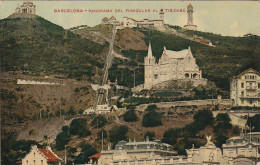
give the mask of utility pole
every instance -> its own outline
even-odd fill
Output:
[[[135,86],[135,69],[137,68],[134,68],[134,88]]]
[[[64,160],[65,165],[67,165],[67,159],[66,146],[68,145],[65,145],[65,162]]]
[[[102,151],[103,149],[103,129],[102,131]]]

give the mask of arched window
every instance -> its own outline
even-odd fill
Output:
[[[189,78],[189,74],[187,72],[185,75],[186,78]]]
[[[198,76],[198,74],[194,73],[193,76],[193,78],[197,78]]]

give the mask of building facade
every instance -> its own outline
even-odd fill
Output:
[[[102,24],[112,24],[116,25],[116,29],[133,28],[139,27],[137,28],[152,26],[163,26],[164,24],[164,14],[163,9],[161,9],[159,15],[159,19],[149,20],[150,19],[137,20],[133,18],[127,17],[123,17],[123,21],[119,21],[113,16],[110,18],[104,17],[102,20]]]
[[[206,136],[207,140],[207,141],[206,145],[196,149],[194,147],[190,149],[186,149],[187,155],[187,164],[198,164],[203,165],[216,164],[220,164],[227,165],[232,163],[232,159],[230,159],[222,154],[222,152],[220,148],[217,148],[213,142],[211,142],[211,136]]]
[[[148,139],[145,141],[141,142],[131,141],[127,142],[125,141],[121,141],[116,145],[114,150],[111,150],[110,147],[106,150],[102,150],[101,152],[101,156],[98,161],[98,164],[107,165],[148,165],[171,164],[181,162],[185,162],[185,157],[183,156],[174,156],[177,152],[172,149],[174,148],[170,145],[157,140],[153,141],[149,141]]]
[[[24,2],[22,5],[17,7],[15,11],[15,13],[21,13],[32,14],[36,14],[36,6],[31,2]]]
[[[37,148],[37,147],[35,144],[31,149],[29,153],[20,161],[19,160],[18,164],[25,165],[61,165],[62,161],[62,159],[57,156],[51,149],[50,147],[45,148],[47,149]]]
[[[187,7],[187,25],[184,25],[184,28],[188,30],[195,30],[196,31],[197,30],[197,26],[193,24],[193,7],[190,3]]]
[[[250,68],[240,74],[232,79],[230,85],[230,97],[232,101],[232,106],[241,106],[260,107],[260,73],[255,70],[251,68]]]
[[[156,60],[152,53],[151,43],[150,45],[149,43],[148,54],[144,60],[144,64],[145,64],[144,68],[145,72],[144,74],[145,78],[144,82],[144,88],[147,89],[151,88],[153,85],[158,84],[165,81],[172,80],[181,80],[185,79],[196,80],[200,82],[196,84],[201,84],[205,85],[207,84],[207,80],[202,78],[202,71],[201,71],[196,63],[196,59],[193,56],[190,47],[187,49],[181,51],[177,51],[167,50],[165,46],[161,57],[158,63],[156,63]]]
[[[248,157],[253,157],[260,158],[260,132],[250,132],[252,133],[244,134],[246,135],[242,134],[240,136],[229,138],[226,142],[226,144],[223,144],[222,149],[223,147],[223,153],[225,156],[235,158],[239,156]]]

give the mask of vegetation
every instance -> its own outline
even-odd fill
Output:
[[[97,153],[97,151],[92,145],[88,144],[85,144],[81,146],[82,151],[81,152],[75,159],[74,162],[77,164],[84,164],[90,160],[89,157]]]
[[[91,126],[97,128],[101,128],[106,125],[107,121],[105,117],[106,116],[100,115],[96,116],[93,120],[92,119]]]
[[[148,111],[143,117],[142,126],[147,127],[154,127],[162,125],[161,116],[161,114],[155,111],[156,106],[152,105],[153,106],[150,106],[145,110]]]
[[[138,118],[135,112],[135,110],[130,110],[128,111],[123,115],[124,121],[129,122],[134,122],[138,120]]]
[[[0,33],[3,34],[3,38],[0,42],[1,72],[8,71],[23,71],[30,74],[37,75],[44,73],[45,75],[56,74],[61,74],[65,75],[69,78],[82,79],[90,79],[95,73],[95,68],[103,68],[103,61],[99,56],[108,45],[101,45],[90,40],[84,39],[80,36],[65,30],[61,27],[50,22],[38,16],[36,18],[30,19],[23,18],[19,19],[6,19],[0,20]]]
[[[249,117],[247,121],[247,125],[252,128],[252,131],[255,132],[260,132],[260,121],[259,123],[260,119],[260,114],[256,114],[258,115],[254,115],[253,117]]]
[[[87,128],[87,120],[84,118],[80,118],[72,120],[72,121],[70,125],[70,134],[73,135],[79,135],[81,137],[85,137],[91,134],[91,133]]]
[[[185,149],[190,148],[191,148],[192,144],[196,145],[194,146],[198,146],[202,145],[198,142],[193,140],[196,136],[196,134],[206,126],[214,123],[214,120],[212,112],[208,110],[200,110],[194,115],[194,119],[193,123],[187,125],[183,128],[174,128],[176,129],[171,128],[167,131],[164,133],[162,141],[169,144],[173,145],[180,155],[181,154],[186,154]]]
[[[119,126],[117,126],[112,128],[109,132],[109,137],[110,141],[113,145],[114,147],[119,141],[123,140],[127,140],[127,136],[126,135],[128,131],[128,127],[123,125]]]
[[[145,141],[148,136],[149,140],[149,141],[153,141],[155,137],[155,132],[151,132],[147,131],[144,136]]]

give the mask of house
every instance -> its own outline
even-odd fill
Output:
[[[18,164],[25,165],[61,165],[62,163],[62,159],[57,156],[52,150],[50,146],[46,147],[46,149],[41,148],[37,148],[37,146],[35,145],[33,146],[32,146],[30,151],[21,161],[17,162]]]
[[[227,139],[226,144],[224,144],[222,145],[223,151],[223,153],[225,156],[235,158],[239,156],[248,157],[253,157],[260,158],[260,132],[250,132],[252,133],[243,134],[243,133],[239,136],[234,137]]]
[[[232,101],[232,106],[241,106],[260,107],[260,73],[255,70],[251,68],[250,68],[241,73],[237,76],[232,79],[230,85],[230,98]]]
[[[95,114],[95,108],[92,106],[88,107],[90,108],[85,109],[83,113],[84,115],[89,114]]]
[[[170,164],[176,164],[185,162],[185,156],[174,156],[178,153],[177,152],[173,150],[173,146],[169,145],[170,144],[163,143],[159,140],[149,141],[149,137],[144,141],[140,141],[138,142],[134,140],[134,141],[129,140],[129,142],[125,141],[121,141],[116,144],[115,149],[111,149],[110,145],[108,146],[108,150],[103,150],[101,151],[101,155],[98,161],[98,164],[102,165],[107,164],[114,164],[121,165],[126,164],[130,165],[133,164],[138,165],[136,164],[149,165]]]

